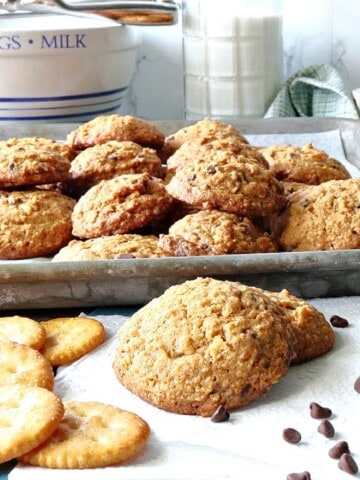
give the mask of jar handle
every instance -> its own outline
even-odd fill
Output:
[[[146,0],[142,1],[130,0],[110,0],[80,1],[72,2],[65,0],[51,0],[50,4],[58,6],[66,10],[75,11],[86,11],[102,15],[112,19],[122,24],[151,26],[154,25],[173,25],[177,23],[179,14],[180,4],[173,0]],[[15,10],[19,7],[21,8],[21,0],[7,0],[4,7],[10,12]],[[48,3],[41,0],[34,3]]]
[[[110,18],[126,25],[173,25],[177,23],[180,6],[175,1],[171,0],[152,1],[150,0],[122,0],[106,0],[69,2],[65,0],[53,0],[61,7],[67,10],[71,10],[75,11],[84,10],[91,11]]]

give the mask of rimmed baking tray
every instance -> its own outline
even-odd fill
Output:
[[[0,310],[83,307],[113,305],[140,305],[159,295],[170,286],[198,276],[210,276],[223,279],[235,280],[275,291],[286,288],[296,295],[307,298],[360,295],[360,250],[344,250],[340,251],[290,252],[197,257],[111,260],[103,261],[57,262],[31,260],[0,262]],[[334,118],[282,118],[239,121],[236,125],[244,135],[260,134],[309,133],[339,129],[346,159],[360,169],[360,121]],[[18,136],[42,136],[62,139],[76,126],[69,124],[25,124],[21,125],[1,124],[0,137],[7,138]],[[184,121],[170,122],[156,122],[166,135],[184,126]]]

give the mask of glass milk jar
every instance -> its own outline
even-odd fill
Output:
[[[283,77],[282,5],[280,0],[183,0],[183,51],[185,110],[185,118],[191,120],[199,120],[203,118],[212,118],[230,122],[243,117],[262,117],[281,87]]]

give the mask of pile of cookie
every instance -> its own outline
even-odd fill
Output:
[[[0,259],[14,259],[50,256],[55,261],[211,255],[338,249],[355,249],[360,247],[360,179],[354,179],[340,162],[309,144],[301,148],[289,145],[276,145],[267,148],[251,144],[234,126],[215,120],[203,120],[182,128],[167,137],[151,122],[132,116],[109,115],[97,117],[69,132],[65,141],[31,137],[0,140]]]
[[[146,445],[150,432],[148,424],[137,415],[109,404],[85,401],[63,401],[54,391],[54,368],[60,365],[67,365],[93,350],[105,340],[106,334],[103,324],[95,319],[87,317],[73,317],[55,318],[39,322],[27,317],[15,316],[0,318],[0,463],[15,459],[25,463],[44,467],[68,469],[73,468],[97,468],[120,463],[136,455]]]
[[[200,277],[168,288],[164,293],[141,308],[118,329],[116,352],[112,367],[119,382],[136,395],[159,408],[179,414],[196,415],[213,418],[219,410],[226,411],[243,407],[261,396],[267,396],[272,386],[281,380],[287,373],[290,366],[312,360],[332,350],[335,338],[334,331],[322,313],[309,303],[293,295],[286,290],[274,292],[232,281]]]

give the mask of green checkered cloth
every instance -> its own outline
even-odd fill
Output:
[[[360,118],[359,111],[354,100],[351,92],[338,72],[334,67],[324,64],[319,65],[312,65],[300,70],[288,79],[277,95],[264,116],[265,118],[280,117],[338,117],[356,119]]]

